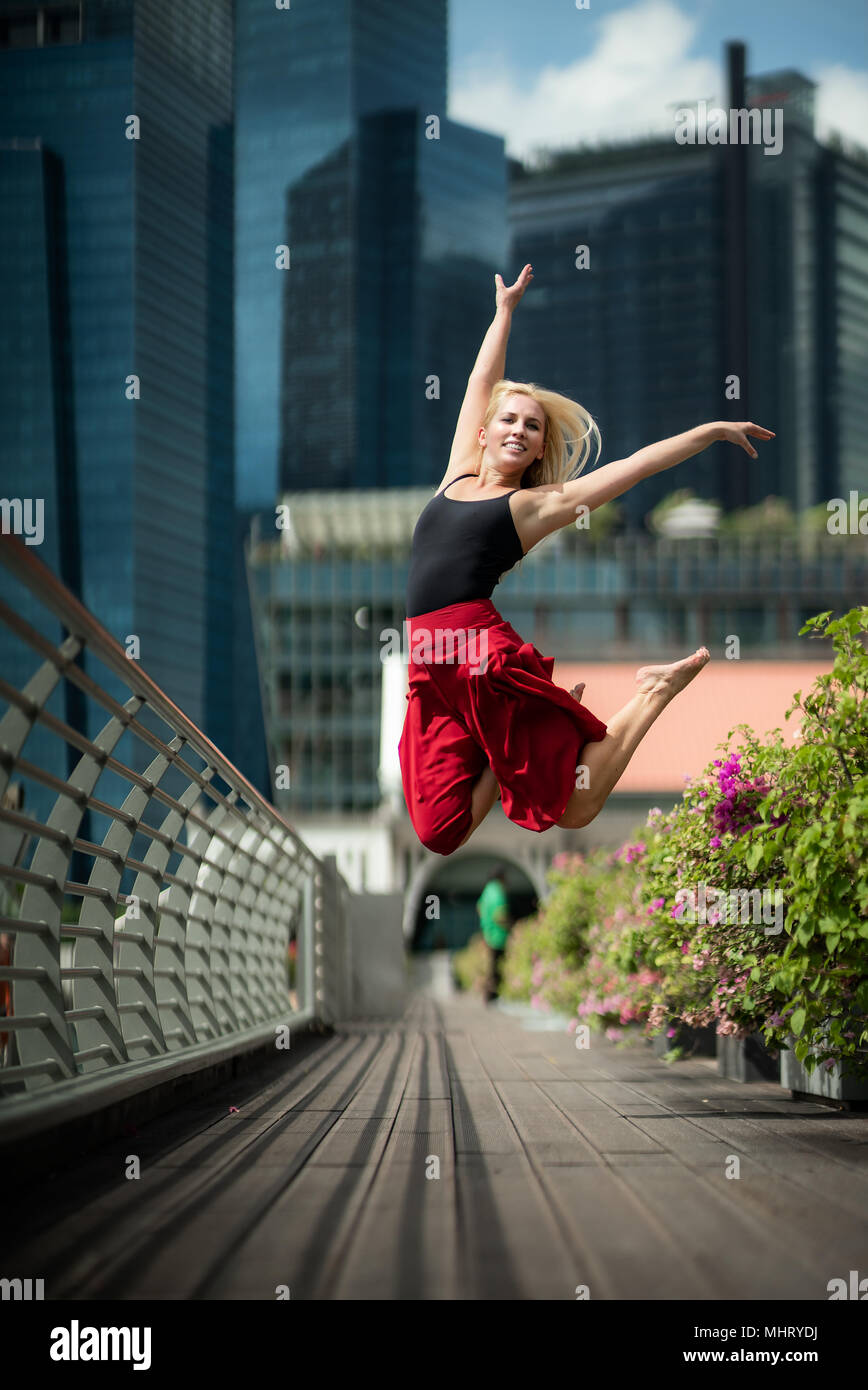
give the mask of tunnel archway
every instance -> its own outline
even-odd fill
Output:
[[[448,862],[433,858],[422,865],[410,892],[405,921],[405,937],[408,950],[421,954],[436,950],[460,950],[479,929],[476,903],[487,881],[496,870],[502,869],[506,876],[506,889],[510,902],[510,911],[514,921],[531,915],[539,904],[540,894],[531,874],[525,866],[502,854],[469,850],[463,854],[451,857]]]

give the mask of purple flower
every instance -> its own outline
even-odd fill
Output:
[[[721,846],[722,842],[721,837],[715,836],[711,838],[709,843],[711,849],[717,849]]]

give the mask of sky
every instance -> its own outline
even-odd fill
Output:
[[[868,149],[868,6],[864,0],[655,0],[589,0],[589,8],[577,9],[576,0],[449,0],[450,118],[506,137],[508,155],[532,159],[535,149],[672,131],[676,107],[703,98],[713,105],[725,105],[724,45],[733,40],[745,42],[747,75],[793,67],[816,82],[816,132],[822,140],[833,130]]]

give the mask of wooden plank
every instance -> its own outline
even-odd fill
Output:
[[[471,1082],[485,1079],[486,1073],[478,1054],[468,1034],[449,1031],[445,1033],[445,1055],[450,1079]]]
[[[531,1149],[541,1163],[579,1163],[599,1165],[599,1156],[582,1134],[561,1114],[548,1097],[544,1095],[535,1083],[527,1081],[497,1082],[497,1091],[525,1146]]]
[[[521,1145],[514,1128],[504,1115],[503,1106],[490,1080],[473,1081],[453,1079],[453,1116],[455,1131],[455,1149],[457,1154],[517,1155],[521,1153]]]
[[[636,1123],[607,1106],[589,1106],[584,1103],[586,1098],[582,1088],[574,1083],[541,1083],[540,1089],[556,1103],[587,1142],[597,1152],[651,1152],[661,1148]]]
[[[404,1095],[416,1097],[447,1098],[450,1093],[444,1039],[440,1033],[426,1029],[418,1034],[404,1089]]]
[[[358,1085],[347,1109],[354,1117],[397,1114],[408,1076],[416,1043],[414,1034],[401,1031],[380,1034],[376,1052],[371,1061],[370,1067]],[[356,1048],[361,1048],[361,1040],[356,1043]]]
[[[819,1298],[827,1296],[821,1288],[834,1270],[827,1257],[821,1265],[808,1262],[805,1256],[782,1258],[780,1242],[762,1223],[757,1223],[751,1210],[716,1189],[713,1183],[686,1169],[671,1155],[668,1163],[618,1167],[618,1175],[642,1202],[649,1216],[664,1228],[686,1262],[699,1270],[714,1299],[747,1299]],[[646,1298],[650,1281],[646,1270]],[[698,1296],[684,1292],[679,1297]]]
[[[401,1110],[369,1189],[348,1246],[342,1250],[337,1268],[329,1268],[330,1297],[337,1299],[446,1299],[454,1297],[457,1275],[454,1154],[449,1101],[408,1097]],[[430,1177],[432,1153],[439,1159],[439,1177]]]
[[[574,1299],[576,1281],[576,1253],[570,1246],[523,1154],[501,1155],[463,1153],[456,1159],[456,1183],[460,1229],[458,1298],[497,1300]]]
[[[557,1197],[573,1232],[584,1247],[584,1255],[577,1254],[574,1270],[574,1283],[587,1285],[591,1299],[708,1299],[718,1297],[719,1282],[711,1271],[698,1262],[686,1241],[678,1237],[645,1202],[641,1185],[650,1170],[678,1181],[678,1167],[670,1154],[620,1156],[624,1166],[592,1168],[572,1166],[546,1167],[545,1180]],[[628,1172],[635,1172],[639,1181],[636,1187],[627,1181]]]

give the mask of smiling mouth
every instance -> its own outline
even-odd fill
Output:
[[[504,447],[509,450],[513,452],[525,452],[525,446],[522,446],[515,443],[507,443]]]

